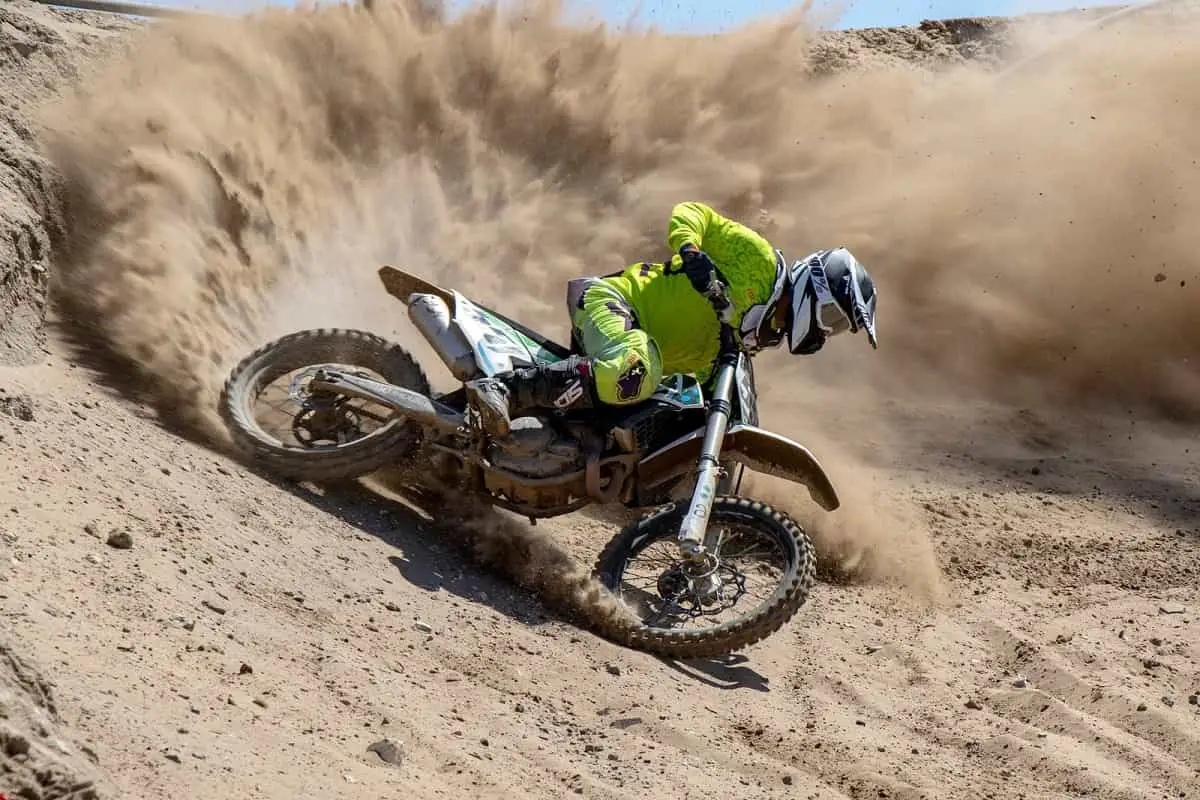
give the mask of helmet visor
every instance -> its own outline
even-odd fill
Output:
[[[878,349],[874,311],[875,307],[875,298],[874,294],[869,302],[864,299],[856,274],[851,282],[853,296],[854,310],[853,329],[856,333],[860,328],[865,331],[872,348]]]

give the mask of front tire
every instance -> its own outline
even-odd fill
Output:
[[[693,631],[683,631],[649,624],[643,618],[642,623],[612,635],[624,645],[658,655],[677,659],[710,658],[736,652],[764,639],[782,627],[805,603],[815,582],[815,551],[810,539],[800,526],[787,515],[763,503],[743,498],[723,496],[713,502],[709,526],[734,525],[754,532],[778,548],[783,565],[775,590],[756,607],[726,623]],[[623,577],[632,559],[657,542],[673,547],[687,506],[685,502],[652,514],[625,528],[612,539],[598,558],[594,569],[595,577],[608,589],[619,596]],[[670,570],[659,576],[660,588]]]
[[[256,420],[253,413],[256,398],[267,385],[289,372],[326,363],[346,364],[371,370],[397,386],[429,395],[430,389],[427,377],[415,359],[401,347],[371,333],[345,329],[314,329],[291,334],[265,344],[246,357],[231,372],[221,392],[220,411],[236,445],[256,463],[279,476],[299,481],[332,482],[361,477],[403,458],[414,449],[420,439],[420,427],[394,414],[378,429],[353,441],[326,446],[307,447],[289,445],[269,435]]]

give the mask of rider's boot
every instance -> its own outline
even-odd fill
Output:
[[[561,410],[593,408],[597,404],[591,359],[573,355],[564,361],[512,371],[470,381],[465,384],[468,402],[479,413],[481,424],[485,431],[494,436],[504,436],[509,434],[512,414],[535,408],[555,408]]]

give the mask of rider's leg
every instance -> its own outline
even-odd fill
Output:
[[[591,359],[574,355],[562,361],[512,371],[474,380],[465,384],[469,404],[479,413],[482,427],[493,436],[508,435],[512,416],[520,411],[532,408],[587,408],[595,405]]]
[[[634,404],[649,399],[662,378],[661,358],[656,344],[650,335],[638,326],[636,313],[620,293],[608,283],[593,282],[586,286],[570,310],[575,334],[584,352],[591,360],[596,397],[602,403],[613,405]]]
[[[523,369],[467,383],[468,400],[479,412],[484,429],[497,436],[507,435],[512,414],[528,409],[556,407],[563,410],[594,407],[597,403],[620,404],[641,402],[652,394],[661,377],[661,364],[656,346],[647,334],[636,327],[634,311],[611,285],[593,279],[585,279],[569,283],[568,295],[574,333],[584,353],[553,364]]]

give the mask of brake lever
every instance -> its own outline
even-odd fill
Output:
[[[723,324],[729,325],[733,322],[734,308],[728,294],[726,285],[719,280],[715,272],[710,272],[709,281],[704,294],[720,320]]]

